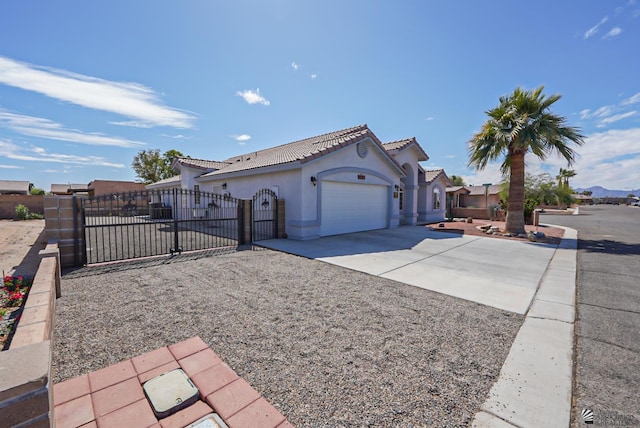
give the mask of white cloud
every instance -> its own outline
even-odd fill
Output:
[[[484,170],[474,171],[468,174],[460,174],[464,180],[464,182],[470,185],[480,185],[486,183],[499,184],[502,179],[502,175],[500,169],[501,162],[497,162],[495,163],[487,165]]]
[[[640,103],[640,92],[626,99],[621,102],[622,105],[631,105],[636,103]]]
[[[595,119],[595,124],[599,129],[610,124],[637,115],[637,110],[630,111],[626,111],[629,106],[640,102],[640,93],[638,93],[622,101],[616,105],[609,105],[603,106],[594,111],[587,109],[580,111],[580,119],[584,120],[589,119]]]
[[[432,121],[436,119],[433,117],[427,117],[426,120],[428,121]]]
[[[603,39],[614,37],[622,33],[623,30],[619,27],[615,27],[609,31],[604,37],[603,35]]]
[[[296,71],[298,70],[299,66],[296,62],[292,62],[291,65],[292,69]]]
[[[318,75],[315,73],[314,73],[310,75],[310,77],[313,81],[314,80],[316,79]]]
[[[0,83],[45,95],[52,98],[89,108],[114,113],[135,119],[133,122],[120,122],[127,126],[144,123],[150,126],[167,126],[177,128],[192,128],[195,117],[189,113],[169,107],[161,103],[158,96],[152,89],[136,83],[126,82],[115,82],[48,67],[43,67],[21,62],[8,58],[0,56]]]
[[[183,134],[171,135],[166,134],[162,134],[159,136],[175,139],[185,139],[187,140],[192,138],[192,137],[181,135]]]
[[[108,162],[105,158],[96,156],[86,156],[70,155],[54,153],[47,153],[45,149],[38,147],[32,147],[24,148],[16,145],[9,141],[0,140],[0,156],[15,160],[26,161],[48,162],[69,164],[101,166],[106,166],[118,168],[124,168],[123,164]]]
[[[8,165],[0,164],[0,169],[23,169],[23,167],[21,166],[12,165]]]
[[[594,112],[593,112],[591,116],[594,117],[605,117],[612,114],[614,110],[614,106],[604,106],[599,108]]]
[[[640,183],[640,136],[640,127],[622,130],[616,129],[592,134],[585,138],[585,145],[574,148],[578,154],[575,163],[571,168],[578,173],[571,181],[572,187],[587,187],[598,185],[608,188],[623,190]],[[555,176],[560,167],[567,168],[566,162],[560,158],[548,158],[544,163],[534,158],[528,159],[527,168],[534,167],[549,173]]]
[[[245,142],[251,139],[251,136],[247,134],[243,134],[239,135],[233,135],[232,138],[239,142]]]
[[[594,35],[599,31],[599,27],[608,21],[608,16],[605,16],[605,17],[601,19],[599,23],[592,27],[584,33],[583,37],[585,40],[588,39]]]
[[[269,101],[260,95],[259,89],[256,89],[256,91],[249,90],[239,91],[235,94],[241,97],[249,104],[261,104],[267,106],[271,105]]]
[[[571,187],[587,187],[598,185],[611,189],[623,190],[637,187],[640,180],[640,127],[622,130],[617,129],[592,134],[585,138],[585,144],[581,146],[571,145],[578,154],[574,163],[570,168],[576,171],[577,175],[571,179]],[[567,168],[567,163],[562,157],[552,156],[542,162],[533,155],[528,155],[526,161],[526,171],[531,174],[550,173],[554,178],[560,168]],[[499,183],[501,178],[500,168],[501,160],[488,165],[483,171],[472,171],[466,174],[460,174],[468,184]]]
[[[112,121],[108,123],[110,124],[120,126],[124,126],[138,128],[148,129],[154,127],[154,125],[148,122],[136,121]]]
[[[599,127],[603,127],[607,125],[629,117],[635,116],[637,112],[635,111],[631,111],[629,112],[623,113],[610,116],[605,118],[599,122],[597,126]]]
[[[47,119],[36,117],[16,114],[7,112],[0,109],[0,127],[10,129],[20,134],[39,138],[99,146],[113,146],[127,148],[144,146],[146,143],[117,137],[108,136],[98,133],[87,133],[77,130],[64,128],[61,124]]]

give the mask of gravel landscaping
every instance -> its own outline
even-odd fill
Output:
[[[503,311],[320,262],[273,251],[258,249],[208,255],[188,255],[102,267],[85,268],[64,273],[61,298],[57,300],[52,381],[59,382],[197,335],[201,337],[218,355],[285,415],[294,426],[468,426],[496,379],[524,317]]]

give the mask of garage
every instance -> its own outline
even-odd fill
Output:
[[[389,188],[385,185],[345,182],[323,181],[321,188],[321,220],[320,235],[325,236],[378,229],[388,228],[388,208]]]

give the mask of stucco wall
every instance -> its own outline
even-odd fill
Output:
[[[461,207],[486,208],[485,195],[466,195],[462,194],[460,198],[460,203]],[[500,200],[500,196],[497,194],[488,195],[488,205],[494,205],[499,204]]]

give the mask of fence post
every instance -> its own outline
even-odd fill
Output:
[[[253,228],[252,219],[252,199],[245,199],[239,200],[238,221],[239,222],[238,229],[238,241],[239,245],[251,244],[252,240],[252,226]]]
[[[178,200],[178,189],[173,188],[173,220],[174,242],[174,247],[170,251],[171,254],[178,253],[182,252],[179,246],[178,223],[178,206],[177,202]],[[182,199],[181,202],[182,204]],[[180,207],[183,208],[185,207]]]

